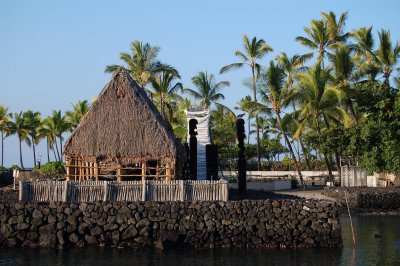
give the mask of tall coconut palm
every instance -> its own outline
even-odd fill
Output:
[[[111,65],[107,66],[105,72],[110,73],[115,72],[118,68],[122,67],[131,73],[133,79],[144,89],[145,86],[156,73],[164,69],[168,69],[172,71],[176,70],[172,67],[161,63],[157,58],[160,48],[156,46],[152,46],[148,43],[144,43],[138,40],[136,40],[131,43],[131,54],[127,53],[121,53],[120,58],[127,66],[115,65]]]
[[[292,88],[295,81],[296,74],[304,70],[305,70],[304,64],[308,59],[312,58],[313,54],[311,53],[306,54],[302,55],[295,55],[291,57],[290,57],[284,52],[282,52],[282,53],[275,57],[276,60],[282,67],[285,73],[286,77],[286,85],[288,88]]]
[[[279,127],[283,136],[292,158],[295,164],[296,169],[298,173],[303,189],[305,189],[305,185],[302,174],[300,170],[300,166],[298,162],[287,134],[284,130],[282,126],[282,118],[281,114],[283,109],[289,104],[292,97],[292,91],[284,84],[286,83],[285,79],[286,75],[282,65],[276,64],[271,59],[268,70],[263,75],[263,80],[264,86],[260,93],[262,100],[270,105],[277,119]]]
[[[392,73],[399,60],[400,54],[400,44],[398,43],[393,47],[391,40],[390,31],[382,30],[378,32],[379,40],[379,46],[375,53],[375,57],[374,57],[376,64],[380,70],[383,75],[385,87],[386,91],[385,90],[386,97],[389,97],[390,91],[390,78],[392,77]]]
[[[71,105],[73,106],[73,110],[71,111],[67,111],[65,114],[66,120],[70,125],[70,129],[73,130],[78,126],[82,119],[90,109],[90,105],[87,100],[82,100],[84,101],[79,101],[75,104]]]
[[[197,90],[187,89],[182,90],[189,94],[195,98],[195,99],[200,100],[200,107],[211,107],[213,104],[217,106],[221,106],[226,109],[230,111],[230,109],[217,101],[225,99],[225,96],[220,92],[223,88],[231,86],[228,81],[223,81],[217,82],[214,75],[206,72],[201,71],[195,76],[191,80],[196,89]]]
[[[53,120],[56,130],[58,139],[59,139],[60,146],[59,161],[63,161],[63,143],[64,137],[63,139],[63,134],[69,131],[71,131],[70,129],[70,125],[67,121],[65,115],[62,115],[60,111],[53,110],[53,112],[51,118]],[[57,146],[57,141],[56,144]]]
[[[177,101],[173,101],[170,105],[172,110],[173,115],[170,116],[169,121],[173,129],[174,133],[176,137],[183,141],[186,141],[187,135],[187,117],[185,111],[186,110],[193,106],[193,104],[189,99],[185,98],[184,98]]]
[[[9,135],[8,133],[9,131],[8,124],[12,117],[12,113],[8,113],[8,107],[5,106],[0,104],[0,122],[1,142],[1,166],[4,166],[4,139]]]
[[[303,27],[307,37],[301,36],[297,36],[296,41],[310,49],[313,50],[313,54],[317,52],[317,62],[321,63],[323,68],[325,68],[324,63],[324,59],[326,52],[327,54],[327,49],[330,43],[329,40],[329,36],[326,24],[324,20],[312,20],[310,27]]]
[[[165,110],[166,105],[173,99],[179,98],[179,95],[175,94],[178,89],[182,90],[183,88],[182,83],[175,81],[180,78],[180,74],[165,70],[158,75],[150,79],[151,84],[153,89],[151,92],[152,98],[158,105],[160,111],[164,119],[166,119]]]
[[[56,146],[57,148],[57,153],[56,155],[56,150],[54,149],[54,145],[57,145],[57,131],[56,126],[53,120],[50,116],[49,116],[42,120],[40,129],[39,130],[39,134],[41,138],[46,138],[47,150],[47,155],[48,163],[50,160],[50,149],[53,150],[55,160],[60,160],[58,156],[59,154],[58,150],[58,146]]]
[[[14,121],[10,121],[9,120],[8,125],[10,132],[10,134],[17,134],[19,142],[20,163],[22,169],[24,169],[24,167],[22,155],[22,141],[25,141],[28,146],[32,145],[31,144],[29,136],[29,127],[24,118],[22,112],[18,113],[14,113]]]
[[[338,42],[344,42],[349,38],[351,34],[347,32],[345,34],[344,32],[344,28],[348,14],[348,12],[345,12],[340,15],[338,20],[336,19],[336,15],[334,12],[330,11],[329,13],[323,12],[321,14],[325,22],[327,27],[328,39],[330,43],[329,45],[331,45]]]
[[[355,63],[350,48],[344,45],[338,45],[334,50],[334,52],[329,55],[329,59],[333,70],[333,82],[339,89],[343,91],[344,100],[347,107],[351,114],[354,121],[358,124],[358,119],[355,111],[351,97],[354,93],[352,89],[352,81],[354,81]]]
[[[225,72],[244,67],[245,66],[249,66],[251,70],[252,78],[253,99],[255,108],[256,110],[257,104],[257,81],[260,71],[260,64],[256,61],[262,59],[267,53],[273,51],[272,47],[265,43],[264,39],[258,39],[254,36],[251,41],[247,36],[248,35],[243,35],[243,45],[244,51],[235,50],[235,56],[239,57],[243,62],[235,63],[227,65],[221,68],[220,73],[225,73]],[[259,127],[258,114],[255,115],[256,121],[256,127],[257,152],[258,166],[258,170],[261,170],[260,144]]]
[[[320,64],[317,64],[306,72],[298,74],[299,86],[299,94],[302,100],[302,108],[299,117],[301,122],[296,133],[297,136],[304,128],[307,124],[312,124],[312,119],[316,124],[317,134],[321,141],[322,139],[321,127],[322,129],[321,120],[322,120],[328,130],[331,126],[328,119],[334,119],[341,122],[346,126],[350,125],[352,120],[347,114],[339,105],[340,102],[343,97],[343,91],[330,83],[331,79],[330,71],[322,69]],[[331,180],[333,179],[331,163],[328,156],[324,154],[329,173]],[[338,155],[335,154],[338,171],[340,172],[338,159]]]
[[[41,116],[40,112],[34,112],[31,110],[29,110],[23,113],[23,117],[27,126],[29,130],[29,135],[31,139],[30,142],[32,146],[33,153],[34,167],[36,167],[36,154],[35,145],[39,143],[40,138],[39,137],[39,129],[41,121]]]
[[[351,34],[354,39],[357,42],[350,47],[355,51],[355,63],[357,64],[357,68],[355,74],[357,76],[363,76],[367,75],[370,80],[375,80],[377,74],[379,70],[374,62],[374,44],[375,42],[372,33],[372,27],[362,27]]]
[[[251,124],[251,119],[255,114],[254,105],[252,100],[251,99],[251,95],[250,97],[249,95],[244,98],[243,98],[238,102],[237,103],[238,106],[234,108],[234,109],[242,111],[246,113],[247,114],[248,122],[248,128],[247,141],[249,145],[251,130],[250,128]]]

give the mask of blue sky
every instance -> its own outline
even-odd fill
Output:
[[[391,31],[393,41],[400,40],[398,24],[400,2],[395,0],[380,1],[362,0],[351,1],[337,0],[235,1],[197,0],[109,1],[12,1],[0,0],[0,103],[8,106],[13,113],[30,109],[41,112],[44,117],[54,109],[65,111],[71,108],[71,104],[83,99],[91,99],[97,95],[110,78],[110,74],[104,73],[105,66],[111,64],[120,64],[119,52],[129,52],[130,43],[136,39],[161,47],[159,59],[177,68],[180,72],[184,86],[192,88],[190,80],[198,71],[206,71],[216,74],[217,81],[228,80],[232,86],[224,91],[226,98],[223,103],[231,107],[241,98],[251,93],[241,82],[251,73],[246,69],[233,72],[221,76],[217,73],[222,66],[238,61],[232,53],[241,47],[242,34],[262,38],[275,49],[262,63],[266,65],[279,52],[284,51],[290,55],[308,51],[294,40],[296,36],[303,35],[303,27],[308,26],[311,19],[319,19],[322,11],[333,11],[338,15],[345,11],[349,12],[346,29],[350,31],[360,27],[373,25],[375,31],[384,28]],[[5,165],[19,164],[17,137],[10,137],[5,140]],[[33,165],[31,153],[24,144],[24,162],[27,167]],[[45,153],[45,145],[40,145],[38,151]]]

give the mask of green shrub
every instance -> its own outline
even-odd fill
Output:
[[[3,166],[0,166],[0,173],[5,172],[7,172],[9,169]]]
[[[65,173],[65,163],[61,162],[54,161],[56,162],[49,162],[43,165],[42,165],[40,169],[36,169],[34,170],[40,173]]]
[[[8,169],[11,170],[16,169],[17,170],[21,170],[21,168],[17,165],[13,165]]]

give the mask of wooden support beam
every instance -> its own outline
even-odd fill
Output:
[[[99,168],[98,163],[99,162],[95,161],[94,166],[94,175],[97,182],[99,179]]]
[[[122,168],[121,164],[118,164],[117,167],[117,181],[121,181],[121,177],[122,179],[121,174],[121,168]]]
[[[172,178],[172,169],[171,164],[172,163],[168,162],[166,164],[166,181],[170,181]]]
[[[70,181],[70,162],[68,158],[66,161],[66,180],[69,181]]]
[[[142,181],[145,181],[146,179],[146,162],[144,162],[146,161],[142,162]]]

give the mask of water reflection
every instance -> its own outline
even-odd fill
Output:
[[[354,246],[348,217],[344,216],[341,218],[343,243],[344,245],[342,257],[342,265],[400,265],[400,217],[392,216],[361,216],[353,217],[353,223],[356,240],[356,245]]]
[[[400,265],[400,221],[400,217],[379,217],[375,216],[353,217],[353,222],[357,243],[354,248],[349,221],[344,215],[341,219],[344,249],[283,250],[271,250],[259,249],[255,250],[235,249],[217,249],[187,250],[189,249],[163,251],[147,250],[133,251],[129,249],[116,249],[92,247],[88,248],[59,250],[33,249],[16,249],[0,250],[0,265],[131,265],[139,265],[143,266],[158,265],[188,265],[192,266],[205,265],[213,265],[217,266],[226,265],[326,265]]]

